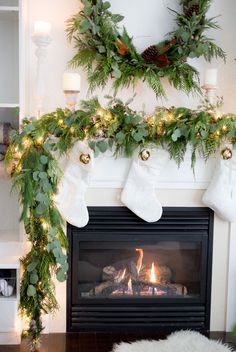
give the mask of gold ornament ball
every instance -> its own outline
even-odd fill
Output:
[[[142,150],[139,154],[139,158],[144,161],[147,161],[150,157],[150,152],[147,150],[146,149]]]
[[[80,162],[86,165],[89,164],[91,158],[89,154],[81,154],[80,157]]]
[[[232,158],[232,150],[229,148],[228,147],[224,148],[221,152],[221,155],[223,159],[224,160],[228,160]]]

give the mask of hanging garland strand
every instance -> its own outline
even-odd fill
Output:
[[[184,9],[182,14],[170,9],[176,16],[177,29],[168,34],[170,38],[149,47],[142,53],[138,53],[126,29],[121,32],[118,24],[124,17],[119,14],[113,14],[110,10],[110,2],[101,0],[82,0],[83,8],[80,12],[68,20],[67,32],[69,40],[73,42],[77,52],[70,62],[71,67],[83,67],[87,73],[91,92],[97,87],[105,87],[109,78],[114,77],[113,87],[117,92],[119,88],[133,86],[140,80],[146,81],[153,90],[157,96],[165,96],[165,91],[161,81],[161,77],[166,77],[174,87],[187,93],[192,92],[200,92],[199,85],[199,72],[187,63],[187,58],[198,58],[202,56],[208,61],[215,57],[219,57],[225,60],[225,53],[204,33],[208,30],[220,28],[214,18],[206,18],[206,14],[211,4],[211,0],[179,0]]]
[[[125,103],[118,99],[110,97],[106,109],[101,106],[97,98],[81,102],[81,109],[74,112],[67,110],[60,109],[45,115],[39,120],[30,121],[25,119],[21,133],[16,132],[12,133],[12,142],[7,152],[6,159],[7,167],[11,169],[13,189],[17,190],[22,207],[21,219],[24,223],[25,230],[32,245],[30,252],[22,259],[23,275],[21,282],[20,310],[30,319],[28,334],[30,338],[32,351],[37,348],[42,328],[42,314],[54,312],[58,308],[54,290],[53,273],[60,282],[65,280],[68,267],[65,251],[67,247],[67,239],[63,231],[63,221],[54,203],[54,197],[62,172],[57,161],[58,155],[67,153],[77,140],[88,140],[91,147],[97,155],[105,152],[109,149],[114,151],[115,155],[131,156],[137,148],[164,146],[168,149],[171,158],[180,164],[184,157],[188,143],[192,149],[192,166],[194,166],[197,150],[206,159],[217,151],[222,142],[227,141],[236,145],[236,116],[231,114],[224,115],[217,119],[214,107],[206,104],[200,109],[195,111],[184,108],[157,108],[153,114],[149,116],[130,109],[129,102]]]

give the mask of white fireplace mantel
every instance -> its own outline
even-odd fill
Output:
[[[182,162],[179,168],[174,160],[169,160],[158,178],[156,186],[157,189],[206,189],[213,174],[216,162],[216,158],[210,158],[207,162],[202,158],[197,158],[196,164],[193,172],[191,168],[191,159],[190,150],[186,154],[183,164]],[[132,159],[121,157],[116,158],[108,153],[95,157],[95,164],[91,179],[90,188],[123,188],[126,178],[128,174]]]
[[[169,160],[159,176],[156,185],[156,189],[164,191],[167,190],[200,190],[204,191],[208,186],[212,178],[217,162],[217,157],[211,157],[207,162],[202,158],[198,157],[195,165],[194,172],[191,168],[191,154],[189,150],[186,154],[183,164],[182,162],[179,168],[174,160]],[[91,179],[90,187],[91,191],[94,189],[122,189],[125,183],[126,178],[128,174],[132,159],[121,157],[116,158],[108,153],[107,153],[95,159],[95,164]],[[225,323],[226,331],[231,331],[236,321],[236,303],[235,299],[236,285],[236,257],[234,254],[234,249],[236,246],[236,228],[235,224],[230,224],[229,233],[228,264],[228,274],[226,292],[227,290],[226,301],[226,312]],[[222,237],[226,234],[222,233]],[[119,199],[119,193],[117,198]]]

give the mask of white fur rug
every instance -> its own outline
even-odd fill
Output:
[[[199,333],[194,331],[178,331],[180,332],[175,332],[168,336],[166,340],[160,340],[156,341],[152,340],[143,340],[132,343],[123,343],[118,344],[113,347],[113,352],[227,352],[234,351],[229,347],[221,343],[221,342],[210,340]]]

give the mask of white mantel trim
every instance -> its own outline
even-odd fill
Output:
[[[208,188],[209,182],[183,182],[175,183],[171,182],[169,183],[157,183],[156,188],[157,189],[164,189],[168,190],[169,189],[173,189],[177,190],[180,189],[186,189],[193,190],[195,189],[200,190],[204,190]],[[112,189],[119,189],[124,187],[124,182],[119,180],[115,181],[109,180],[103,179],[105,180],[100,180],[96,179],[98,180],[93,180],[90,185],[90,188],[100,188],[105,189],[103,188]]]
[[[236,223],[231,223],[230,228],[229,252],[229,254],[228,259],[229,257],[228,266],[228,285],[227,298],[226,319],[226,331],[232,331],[233,326],[236,324],[236,255],[235,251],[236,247]]]

